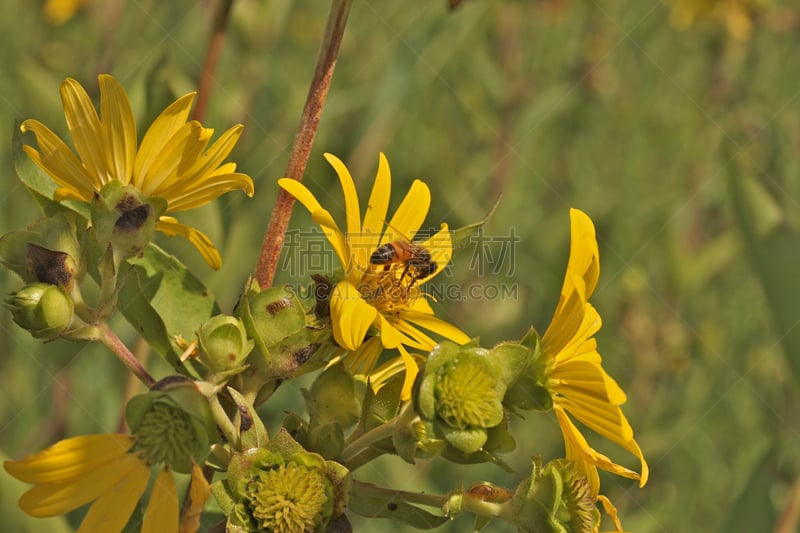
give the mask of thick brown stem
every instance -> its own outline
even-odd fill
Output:
[[[314,74],[295,138],[284,176],[295,179],[301,180],[304,174],[329,88],[347,21],[351,0],[333,0],[326,25],[325,33],[318,56]],[[260,286],[264,288],[272,285],[295,198],[280,189],[263,242],[255,276]]]
[[[194,112],[194,118],[200,122],[204,119],[214,79],[214,74],[221,53],[230,12],[234,0],[220,0],[214,16],[212,33],[209,42],[198,86],[198,92],[197,103]]]

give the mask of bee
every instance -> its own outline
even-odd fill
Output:
[[[370,264],[375,265],[383,265],[387,268],[394,264],[402,263],[404,267],[400,279],[410,276],[411,284],[434,273],[438,266],[427,249],[404,239],[400,239],[385,244],[377,248],[370,256]]]

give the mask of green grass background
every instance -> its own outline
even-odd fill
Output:
[[[305,180],[336,217],[344,214],[337,180],[321,154],[332,151],[348,163],[362,195],[367,196],[381,150],[392,165],[395,207],[413,178],[420,177],[431,186],[433,200],[428,222],[456,227],[481,219],[502,192],[500,207],[485,228],[487,236],[507,236],[512,229],[520,239],[498,273],[476,271],[474,248],[456,255],[449,283],[516,286],[516,298],[439,302],[436,311],[488,345],[520,336],[532,325],[543,332],[557,300],[569,244],[568,207],[584,209],[596,223],[601,255],[601,278],[593,300],[605,323],[597,338],[605,366],[629,395],[625,409],[652,470],[650,482],[641,490],[635,482],[602,474],[603,492],[618,505],[626,530],[642,532],[796,532],[799,519],[789,511],[800,490],[800,395],[800,281],[800,157],[800,10],[789,1],[772,3],[756,20],[752,40],[738,44],[711,22],[680,33],[668,25],[669,7],[651,0],[469,1],[451,14],[443,1],[356,0]],[[168,102],[196,87],[207,42],[214,2],[135,0],[91,3],[65,24],[54,28],[42,19],[40,2],[5,0],[0,25],[0,234],[26,226],[40,214],[13,171],[11,140],[15,120],[37,118],[62,135],[66,130],[57,90],[62,79],[73,76],[95,95],[97,73],[112,72],[130,93],[141,131]],[[196,270],[229,311],[254,264],[306,94],[325,19],[327,1],[237,0],[234,7],[205,123],[220,132],[237,122],[245,123],[245,134],[231,157],[257,182],[254,200],[235,193],[180,219],[206,231],[223,253],[223,269],[212,273],[187,242],[167,238],[160,242]],[[116,430],[126,381],[122,366],[102,349],[59,341],[43,345],[15,326],[7,312],[0,315],[0,452],[13,458],[43,448],[63,436]],[[561,438],[552,415],[532,415],[513,422],[521,446],[507,459],[520,473],[516,478],[488,466],[457,467],[435,460],[412,467],[388,457],[364,468],[361,476],[390,487],[444,492],[482,478],[512,487],[527,472],[529,455],[563,456]],[[301,409],[298,385],[290,382],[263,414],[273,430],[288,409]],[[17,494],[3,471],[0,514],[11,516]],[[407,527],[355,519],[356,531],[410,531]],[[20,287],[17,277],[0,272],[0,288],[5,294]],[[634,468],[624,453],[595,438],[598,448]],[[292,228],[310,228],[310,216],[297,208]],[[461,517],[440,531],[469,531],[470,519]],[[501,253],[496,243],[483,251],[484,262]],[[51,530],[36,520],[19,530]],[[131,331],[120,321],[117,325],[133,345]],[[493,523],[487,531],[511,531]],[[295,282],[288,271],[278,281]]]

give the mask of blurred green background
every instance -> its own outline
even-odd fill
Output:
[[[508,287],[508,298],[441,299],[436,310],[487,345],[522,336],[531,324],[543,333],[557,300],[569,247],[568,207],[584,209],[596,223],[601,253],[601,278],[593,300],[605,323],[597,338],[606,368],[629,394],[625,409],[652,470],[648,486],[602,474],[603,490],[619,508],[626,531],[798,532],[800,497],[800,160],[800,11],[793,2],[677,1],[671,16],[669,4],[636,0],[468,0],[452,14],[444,1],[356,0],[305,181],[335,217],[343,215],[341,191],[321,153],[331,151],[347,162],[363,195],[367,195],[381,150],[392,165],[395,207],[413,178],[424,178],[432,189],[431,226],[445,220],[454,228],[481,219],[502,192],[500,207],[485,229],[485,245],[460,251],[445,282],[462,287]],[[40,214],[13,171],[11,141],[15,120],[37,118],[62,135],[66,130],[57,89],[64,77],[74,77],[95,94],[97,73],[110,71],[130,93],[141,131],[173,98],[196,88],[216,2],[85,1],[75,16],[58,26],[44,19],[41,1],[5,0],[0,25],[0,171],[0,234],[26,226]],[[229,312],[255,261],[311,77],[328,3],[317,1],[236,0],[204,124],[220,132],[241,121],[246,131],[231,158],[257,182],[254,200],[237,193],[179,218],[208,232],[223,254],[224,268],[213,273],[185,241],[165,239],[160,243],[196,269]],[[67,435],[116,430],[126,385],[124,369],[105,350],[58,341],[43,345],[15,326],[7,312],[0,314],[0,452],[12,457],[38,450]],[[513,487],[529,468],[529,455],[563,456],[563,445],[553,416],[532,415],[513,422],[521,445],[507,459],[521,474],[512,478],[495,467],[455,467],[436,460],[409,467],[394,457],[365,466],[360,476],[391,487],[443,492],[482,478]],[[290,382],[264,415],[275,429],[287,409],[301,409],[298,385]],[[2,472],[0,514],[11,517],[18,492]],[[355,519],[356,531],[411,531],[406,527]],[[633,468],[625,454],[596,438],[597,448]],[[0,279],[2,293],[17,290],[20,281],[3,270]],[[310,228],[310,216],[297,208],[292,228]],[[470,520],[462,516],[440,531],[468,531]],[[28,531],[51,530],[36,520]],[[131,346],[134,335],[119,322]],[[278,281],[297,281],[284,271]],[[709,4],[716,12],[693,12]],[[488,531],[510,531],[494,523]]]

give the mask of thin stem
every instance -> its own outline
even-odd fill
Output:
[[[143,337],[139,337],[134,348],[134,357],[143,365],[147,364],[150,354],[150,345]],[[131,373],[128,376],[123,395],[123,405],[126,405],[131,398],[139,392],[140,385]],[[120,418],[118,428],[118,433],[127,433],[128,429],[127,422],[123,410],[120,414]]]
[[[204,119],[214,79],[214,75],[221,53],[233,0],[219,0],[214,17],[212,32],[209,41],[203,66],[198,84],[198,93],[196,106],[194,112],[194,118],[200,122]]]
[[[340,455],[339,461],[347,466],[350,470],[354,470],[375,457],[381,455],[381,453],[376,454],[368,453],[371,445],[384,439],[392,437],[393,434],[398,425],[402,428],[410,428],[417,415],[412,406],[411,402],[406,402],[402,407],[399,414],[389,421],[366,432],[348,443]]]
[[[330,85],[352,0],[333,0],[326,24],[325,32],[318,55],[316,66],[284,176],[290,178],[301,180],[305,171],[322,111]],[[257,281],[263,289],[272,285],[294,202],[294,198],[280,188],[263,242],[255,276]]]
[[[107,324],[100,324],[94,327],[99,334],[96,338],[116,355],[125,366],[141,381],[150,389],[157,381],[151,376],[140,362],[122,342],[113,330],[110,329]]]
[[[217,393],[211,394],[203,394],[208,398],[211,411],[214,421],[223,433],[228,441],[232,446],[238,446],[238,433],[233,423],[228,416],[221,404]]]

